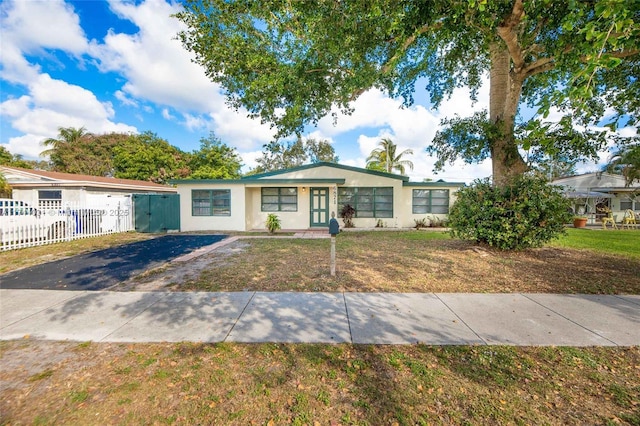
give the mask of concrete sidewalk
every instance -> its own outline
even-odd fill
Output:
[[[640,345],[640,296],[568,295],[542,294],[489,294],[299,293],[234,292],[230,293],[126,292],[84,292],[41,290],[2,290],[0,294],[0,340],[23,338],[105,342],[173,342],[177,341],[228,342],[283,342],[391,344],[466,345],[470,344],[591,346]]]

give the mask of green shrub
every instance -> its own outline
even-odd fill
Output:
[[[276,231],[281,229],[281,223],[279,217],[275,214],[271,213],[267,215],[266,226],[269,232],[273,234]]]
[[[347,228],[354,228],[355,226],[353,222],[353,217],[355,216],[356,210],[350,204],[346,204],[341,208],[340,213],[340,217],[342,217],[344,222],[344,227]]]
[[[545,243],[566,233],[564,225],[571,221],[572,215],[569,211],[569,201],[564,198],[559,187],[548,185],[543,179],[526,176],[515,178],[509,186],[493,186],[488,179],[477,180],[470,186],[462,188],[456,193],[457,199],[449,213],[448,223],[453,237],[485,243],[503,250],[521,249],[541,246]]]

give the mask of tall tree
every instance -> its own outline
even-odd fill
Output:
[[[183,178],[189,176],[189,170],[186,163],[186,154],[155,134],[149,131],[138,135],[130,135],[124,142],[117,145],[114,149],[114,157],[113,161],[115,173],[115,177],[121,178],[152,181],[159,183],[165,183],[172,178]]]
[[[405,175],[406,171],[405,167],[409,167],[409,169],[413,170],[413,162],[401,158],[407,155],[413,155],[413,151],[408,149],[396,154],[397,148],[396,144],[390,138],[384,138],[378,143],[379,147],[373,150],[367,159],[367,168],[375,170],[380,170],[391,174],[396,169],[400,174]]]
[[[3,173],[0,172],[0,198],[11,198],[12,194],[12,189],[5,177]]]
[[[258,166],[250,172],[252,174],[285,169],[300,166],[307,163],[330,162],[337,163],[339,159],[335,154],[334,148],[328,141],[324,140],[318,141],[312,138],[308,138],[304,143],[300,137],[294,142],[285,143],[278,141],[273,141],[263,146],[263,150],[262,157],[257,159]]]
[[[305,142],[304,146],[309,159],[312,164],[323,162],[334,163],[339,163],[339,157],[337,156],[333,147],[327,140],[317,140],[313,138],[308,138]]]
[[[16,167],[28,169],[32,169],[37,167],[43,169],[46,164],[45,162],[32,160],[25,160],[22,155],[18,154],[13,154],[4,147],[0,145],[0,165]]]
[[[200,149],[191,154],[188,161],[188,165],[191,171],[189,177],[195,179],[235,179],[240,177],[241,159],[235,149],[230,147],[223,143],[211,132],[209,136],[200,140]]]
[[[44,157],[49,157],[53,170],[61,172],[69,172],[68,169],[74,167],[69,165],[72,161],[70,159],[77,156],[75,150],[83,138],[90,135],[84,127],[77,128],[71,127],[58,127],[58,138],[48,138],[42,142],[43,146],[50,148],[43,150],[40,155]]]
[[[130,135],[121,133],[95,134],[88,132],[83,128],[78,129],[70,128],[60,128],[60,133],[58,139],[47,139],[42,143],[46,146],[50,146],[49,150],[42,151],[41,156],[49,156],[53,171],[77,174],[83,174],[95,176],[109,176],[113,174],[113,165],[114,147],[128,139]]]
[[[606,169],[607,171],[624,175],[627,187],[636,181],[640,182],[640,143],[636,138],[636,142],[620,147],[615,153],[610,156]]]
[[[302,131],[306,123],[315,124],[335,107],[344,112],[351,112],[351,102],[369,88],[379,88],[394,96],[403,97],[406,106],[412,104],[416,82],[424,80],[432,102],[436,107],[458,87],[469,86],[473,100],[488,73],[490,84],[490,102],[488,114],[482,119],[490,130],[486,145],[468,150],[486,152],[492,159],[494,183],[503,183],[527,170],[515,137],[516,119],[520,104],[538,105],[545,114],[552,105],[584,123],[596,122],[604,117],[610,106],[618,114],[610,120],[613,125],[623,115],[636,122],[640,108],[640,63],[640,10],[636,1],[610,0],[557,1],[553,0],[438,0],[427,2],[404,0],[338,1],[281,1],[185,0],[183,12],[176,14],[188,27],[179,36],[184,46],[192,51],[210,79],[222,85],[231,104],[276,125],[280,136]]]

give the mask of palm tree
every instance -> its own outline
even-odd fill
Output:
[[[636,143],[634,144],[630,144],[621,148],[609,158],[609,161],[606,167],[607,171],[624,175],[626,185],[629,186],[635,181],[640,181],[640,143]]]
[[[58,129],[59,133],[57,138],[48,138],[41,143],[46,147],[51,147],[39,153],[43,157],[49,157],[49,162],[53,171],[74,173],[78,170],[71,170],[71,165],[70,158],[77,158],[82,157],[78,152],[78,148],[82,140],[91,134],[83,127],[77,129],[72,127],[65,128],[60,126]]]
[[[405,150],[396,155],[397,146],[390,138],[384,138],[377,144],[381,147],[373,150],[367,159],[367,168],[374,170],[384,171],[391,174],[393,170],[398,170],[400,174],[405,175],[405,166],[406,166],[413,170],[413,163],[408,160],[402,160],[402,157],[406,155],[413,155],[413,152],[410,148]]]
[[[43,145],[51,148],[41,152],[40,156],[49,156],[54,153],[58,149],[67,144],[71,144],[77,142],[85,136],[89,134],[84,127],[78,128],[78,129],[71,127],[66,128],[62,127],[58,127],[58,138],[49,138],[43,141]]]

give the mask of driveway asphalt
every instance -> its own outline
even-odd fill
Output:
[[[63,259],[18,270],[0,275],[0,289],[52,289],[82,291],[87,290],[103,290],[140,273],[160,265],[170,260],[194,251],[199,248],[211,245],[225,238],[223,235],[168,235],[160,237],[119,246]]]
[[[1,289],[0,294],[0,340],[30,339],[111,342],[295,342],[328,343],[461,345],[568,346],[640,346],[640,296],[531,294],[337,293],[303,293],[231,292],[227,293],[185,292],[134,292],[23,290]]]

